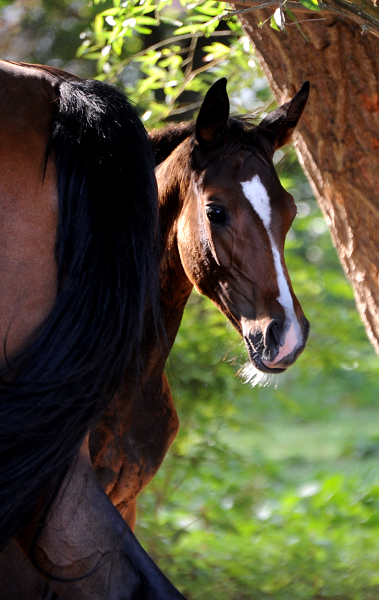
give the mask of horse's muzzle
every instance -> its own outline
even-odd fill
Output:
[[[257,369],[263,372],[274,374],[283,372],[296,361],[298,357],[304,349],[308,338],[310,326],[308,320],[303,316],[300,323],[299,321],[289,323],[278,319],[272,319],[264,331],[258,331],[244,335],[244,339],[248,352],[251,361]]]

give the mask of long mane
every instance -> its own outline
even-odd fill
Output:
[[[27,348],[0,373],[0,549],[23,527],[31,511],[50,486],[50,498],[54,497],[89,428],[99,417],[128,375],[128,380],[138,368],[140,345],[147,304],[152,321],[159,324],[158,293],[158,258],[156,250],[157,202],[153,155],[147,135],[135,111],[119,91],[98,81],[61,81],[57,90],[57,113],[52,126],[48,152],[55,155],[59,201],[59,220],[56,248],[58,276],[58,292],[53,308]]]

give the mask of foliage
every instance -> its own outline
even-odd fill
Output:
[[[196,496],[199,509],[195,519],[191,509],[186,513],[182,501],[182,513],[173,511],[169,497],[167,509],[156,516],[167,536],[162,540],[148,543],[154,550],[162,567],[179,585],[188,598],[233,599],[267,598],[308,600],[312,598],[365,598],[376,597],[378,590],[377,564],[378,560],[378,485],[371,482],[363,486],[360,478],[322,472],[318,474],[321,480],[312,481],[300,486],[281,489],[278,470],[286,470],[286,465],[265,463],[260,466],[261,477],[257,477],[257,469],[247,468],[222,489],[211,482],[206,489],[188,485],[186,492]],[[150,522],[148,535],[151,539],[154,524]]]
[[[253,50],[239,23],[233,18],[220,21],[227,14],[226,3],[209,0],[194,3],[187,0],[181,0],[180,5],[172,0],[161,0],[155,4],[152,0],[120,2],[113,0],[113,4],[97,14],[91,30],[87,30],[83,35],[84,39],[78,52],[78,56],[96,60],[99,79],[122,83],[129,97],[143,110],[143,119],[149,127],[157,125],[170,116],[176,116],[195,109],[212,81],[227,75],[229,91],[232,95],[252,86],[258,68],[253,56]]]
[[[156,125],[170,116],[180,114],[196,107],[197,103],[182,101],[183,91],[204,94],[210,82],[227,74],[229,82],[229,91],[234,92],[253,84],[256,66],[251,58],[253,50],[238,21],[226,2],[211,0],[198,1],[182,0],[178,3],[171,0],[128,0],[124,2],[113,0],[111,7],[109,0],[95,0],[95,5],[106,4],[107,8],[98,13],[90,30],[83,34],[83,41],[77,56],[97,60],[98,79],[117,82],[121,80],[130,98],[145,109],[143,117],[149,126]],[[295,16],[284,0],[268,20],[275,29],[285,29],[285,14],[300,28]],[[299,0],[310,11],[319,11],[318,0]],[[202,45],[203,55],[201,62],[195,60],[198,45]],[[204,45],[204,38],[209,40],[208,45]]]

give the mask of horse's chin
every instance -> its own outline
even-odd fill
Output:
[[[286,371],[286,367],[269,367],[266,365],[264,363],[258,356],[255,356],[253,361],[252,362],[255,368],[264,373],[269,374],[278,374],[282,373]]]
[[[259,370],[256,367],[253,363],[249,362],[239,370],[238,374],[245,384],[246,383],[254,387],[265,387],[269,386],[274,378],[274,374],[270,372],[270,373]]]
[[[287,369],[284,367],[271,368],[265,365],[262,359],[256,351],[250,341],[245,338],[245,343],[248,351],[250,362],[239,370],[238,374],[244,382],[249,384],[253,387],[266,387],[270,385],[275,375],[282,373]]]
[[[254,347],[249,338],[245,336],[244,339],[246,347],[247,348],[252,369],[256,368],[255,369],[265,374],[273,375],[282,373],[286,370],[286,366],[281,365],[280,367],[271,367],[267,366]]]

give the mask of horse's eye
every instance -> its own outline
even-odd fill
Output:
[[[225,213],[223,209],[219,207],[212,206],[208,206],[206,209],[206,213],[209,220],[212,224],[220,225],[224,225],[226,222],[227,218]]]

